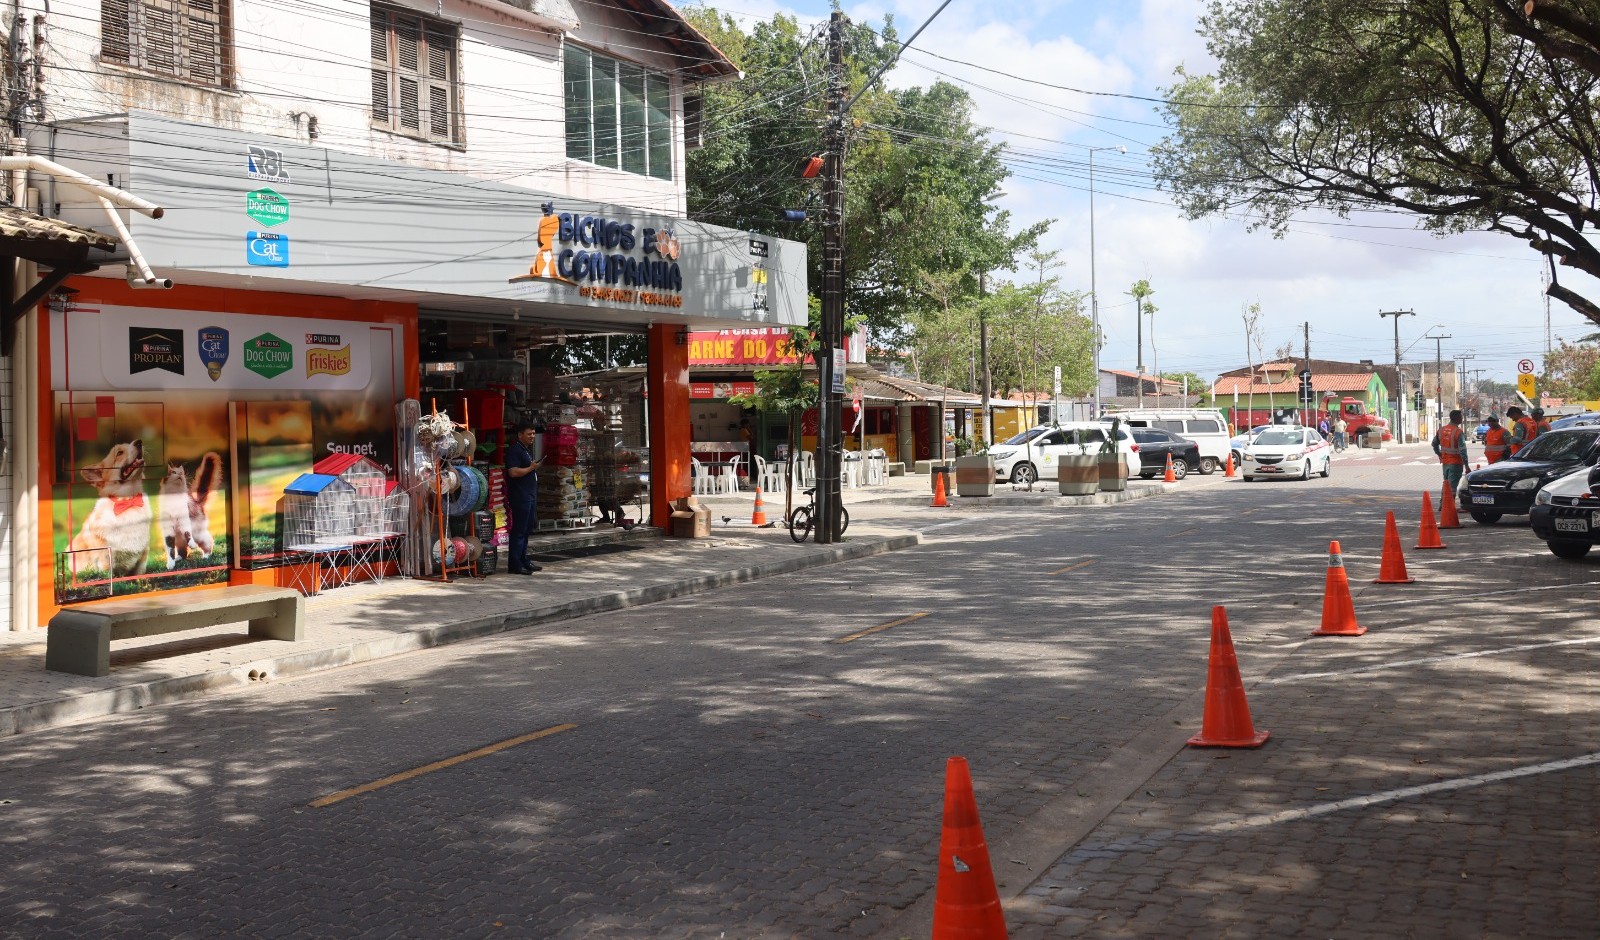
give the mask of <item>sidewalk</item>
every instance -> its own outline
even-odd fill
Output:
[[[328,669],[529,626],[629,607],[918,545],[922,538],[907,528],[864,522],[851,526],[847,541],[837,545],[795,544],[783,528],[750,529],[746,509],[742,529],[714,519],[711,539],[688,540],[643,536],[607,545],[580,547],[555,555],[537,555],[545,570],[528,578],[501,573],[481,581],[447,583],[399,578],[338,589],[306,600],[306,640],[295,643],[250,638],[239,624],[114,643],[109,677],[91,678],[44,670],[46,632],[42,630],[0,634],[0,737]]]

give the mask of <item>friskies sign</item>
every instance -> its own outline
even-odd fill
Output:
[[[551,281],[573,285],[582,297],[603,301],[669,307],[682,307],[683,274],[679,263],[682,247],[671,228],[644,227],[598,216],[555,212],[553,203],[545,203],[537,231],[537,248],[528,275],[511,278],[509,282]]]

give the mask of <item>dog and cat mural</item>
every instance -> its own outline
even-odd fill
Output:
[[[105,306],[76,308],[53,316],[52,410],[51,513],[57,603],[228,582],[230,569],[279,565],[282,486],[330,453],[357,453],[393,465],[393,406],[400,397],[391,328],[358,323],[178,311],[157,312]]]

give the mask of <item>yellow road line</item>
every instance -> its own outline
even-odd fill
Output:
[[[929,612],[919,612],[914,614],[876,626],[833,640],[833,644],[843,644],[908,623],[918,620],[929,615]]]
[[[509,739],[458,755],[395,774],[363,785],[335,792],[311,801],[308,805],[317,808],[325,807],[347,799],[471,760],[487,756],[515,746],[577,728],[576,724],[566,723]]]
[[[1070,565],[1048,573],[1050,575],[1057,575],[1065,573],[1092,565],[1096,563],[1098,559],[1092,559]]]

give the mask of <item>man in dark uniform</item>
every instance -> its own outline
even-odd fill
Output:
[[[531,562],[527,556],[527,541],[535,522],[537,483],[537,463],[532,456],[532,448],[537,432],[532,424],[521,424],[515,429],[514,439],[506,449],[506,495],[510,518],[510,528],[508,552],[508,569],[510,573],[527,575],[543,569],[540,565]]]

